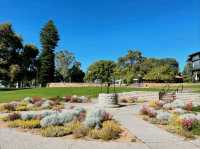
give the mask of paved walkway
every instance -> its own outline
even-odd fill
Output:
[[[115,119],[116,119],[125,127],[131,132],[140,140],[145,144],[151,149],[196,149],[200,149],[200,139],[199,139],[192,141],[185,141],[183,137],[177,136],[157,127],[154,125],[144,121],[140,118],[134,115],[138,114],[139,110],[139,107],[140,106],[136,105],[135,106],[120,108],[122,109],[113,111],[115,110],[110,111],[113,113]]]
[[[113,113],[115,119],[117,119],[122,125],[130,130],[141,142],[131,143],[121,143],[112,141],[108,142],[95,141],[73,140],[66,139],[62,138],[46,138],[28,133],[18,132],[13,129],[6,128],[0,130],[0,149],[58,149],[114,149],[200,149],[200,139],[192,141],[186,141],[181,137],[172,134],[167,132],[166,131],[146,122],[134,115],[136,115],[139,109],[138,105],[134,106],[124,107],[117,109],[107,109]],[[94,106],[93,104],[89,106]]]
[[[0,129],[0,149],[149,149],[145,144],[139,143],[121,143],[112,141],[108,142],[94,141],[88,141],[72,140],[61,138],[45,138],[37,135],[33,135],[29,133],[26,133],[18,132],[13,129]]]

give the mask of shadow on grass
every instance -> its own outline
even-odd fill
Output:
[[[0,91],[11,91],[20,90],[31,89],[33,88],[0,88]]]

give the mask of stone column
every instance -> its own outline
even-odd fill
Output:
[[[100,95],[99,93],[98,102],[99,106],[104,107],[112,108],[117,107],[119,107],[118,100],[118,95],[114,93],[110,94],[101,93]]]

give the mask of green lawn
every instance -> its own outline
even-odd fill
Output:
[[[83,95],[91,97],[96,97],[101,91],[102,90],[98,87],[69,87],[67,88],[42,88],[24,89],[0,89],[0,102],[6,102],[14,100],[23,99],[24,97],[31,96],[51,97],[59,96],[72,95]],[[120,92],[137,91],[158,91],[161,89],[151,88],[133,88],[121,87],[117,87],[116,90],[116,92]],[[106,92],[106,88],[103,88],[103,92]],[[113,88],[110,88],[111,92],[113,92]]]
[[[42,88],[24,89],[0,89],[0,102],[6,102],[14,100],[23,99],[24,97],[31,96],[51,97],[59,96],[72,95],[82,95],[92,97],[96,97],[101,91],[100,87],[68,87],[64,88]],[[161,90],[160,86],[159,88],[139,88],[121,87],[117,87],[116,90],[116,92],[120,92],[137,91],[159,91]],[[200,84],[188,84],[184,85],[184,88],[190,88],[195,92],[199,92],[200,94]],[[104,92],[106,92],[106,88],[104,86],[103,91]],[[113,87],[110,89],[112,93],[113,91]],[[178,87],[172,87],[173,90]]]

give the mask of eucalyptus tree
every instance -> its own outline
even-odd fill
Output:
[[[71,81],[70,73],[70,69],[72,68],[76,61],[74,54],[66,50],[62,50],[62,51],[57,52],[55,58],[56,69],[58,73],[59,72],[60,73],[62,77],[64,82],[68,82]]]

